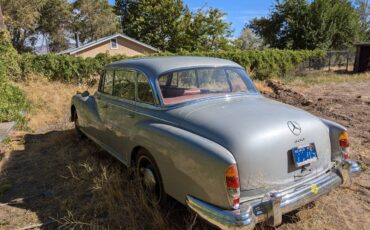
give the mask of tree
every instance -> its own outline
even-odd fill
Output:
[[[234,41],[236,47],[242,50],[259,49],[261,49],[263,46],[263,39],[262,39],[251,30],[250,28],[246,27],[242,29],[242,31],[239,37],[239,38]]]
[[[29,49],[27,46],[26,41],[31,38],[35,39],[36,34],[35,33],[37,27],[37,23],[40,17],[40,10],[46,2],[46,0],[20,0],[14,1],[4,0],[0,0],[4,16],[4,20],[7,27],[10,33],[13,46],[19,51],[28,51]]]
[[[218,9],[214,8],[210,8],[210,9],[203,11],[200,9],[193,15],[193,19],[191,24],[187,27],[190,31],[188,32],[192,35],[189,41],[198,41],[200,45],[192,47],[191,51],[200,50],[208,51],[213,50],[225,49],[228,45],[229,40],[226,38],[230,38],[231,35],[230,24],[223,21],[223,19],[226,14]]]
[[[5,30],[6,28],[4,21],[3,12],[2,14],[1,4],[0,6],[0,30]]]
[[[281,1],[277,1],[269,16],[259,19],[255,18],[247,26],[264,39],[266,43],[273,47],[279,48],[302,49],[342,49],[348,47],[359,39],[361,33],[360,29],[359,18],[349,0],[315,0],[311,1],[301,0],[285,0]]]
[[[8,80],[8,76],[14,78],[15,78],[19,77],[21,70],[20,72],[19,61],[19,56],[17,52],[12,45],[9,32],[8,31],[4,23],[4,20],[1,7],[0,5],[0,89],[3,85],[1,84]]]
[[[184,4],[182,0],[165,0],[161,1],[151,0],[143,0],[139,1],[129,0],[116,0],[115,9],[116,13],[121,17],[121,24],[123,32],[129,36],[149,44],[162,50],[174,52],[182,50],[187,50],[191,51],[198,50],[214,50],[222,48],[228,43],[227,39],[230,35],[229,24],[222,20],[225,14],[219,10],[211,8],[205,11],[199,10],[194,13],[189,10]]]
[[[46,37],[49,51],[60,51],[64,49],[68,48],[68,40],[66,36],[71,15],[71,10],[72,10],[71,6],[68,2],[68,0],[47,0],[46,4],[41,8],[40,13],[40,18],[38,23],[38,27],[36,30],[42,34],[45,39]]]
[[[363,39],[365,40],[369,40],[370,42],[370,5],[368,0],[355,0],[354,3],[354,4],[356,8],[356,12],[358,13],[360,20],[361,26],[361,30],[363,34]]]
[[[114,13],[113,9],[109,4],[107,0],[78,0],[73,3],[74,7],[73,14],[70,21],[70,29],[73,35],[78,35],[80,42],[90,42],[119,31],[119,21]]]

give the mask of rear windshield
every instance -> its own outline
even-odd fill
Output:
[[[245,71],[239,68],[233,68],[219,67],[217,68],[198,68],[175,71],[161,76],[158,79],[163,99],[164,104],[168,105],[180,103],[197,99],[211,97],[245,93],[258,93],[250,78],[246,75]]]

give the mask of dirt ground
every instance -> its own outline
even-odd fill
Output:
[[[86,86],[72,87],[63,84],[57,85],[45,82],[40,86],[39,81],[21,85],[31,102],[36,105],[30,114],[30,127],[32,131],[14,131],[7,142],[0,145],[0,229],[27,229],[40,228],[53,229],[57,227],[68,228],[179,229],[207,229],[212,228],[173,200],[167,207],[159,209],[143,202],[141,192],[136,189],[135,180],[128,180],[130,173],[114,159],[89,140],[79,138],[68,119],[70,97],[78,90],[83,90]],[[352,158],[361,161],[365,171],[361,176],[354,179],[353,185],[349,188],[341,188],[334,191],[311,204],[284,216],[282,225],[278,229],[370,229],[370,173],[368,167],[370,167],[370,80],[353,82],[317,84],[309,87],[305,85],[293,85],[275,82],[268,82],[266,96],[301,108],[312,113],[337,122],[347,127],[351,136],[351,144]],[[55,94],[55,91],[64,93]],[[256,227],[262,229],[263,225]]]

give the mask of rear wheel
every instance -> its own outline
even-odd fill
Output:
[[[160,174],[154,160],[151,156],[146,150],[139,150],[136,160],[136,172],[140,179],[141,184],[144,190],[146,196],[149,202],[156,204],[162,205],[166,202],[167,198],[163,188],[163,186]]]
[[[79,137],[84,138],[85,136],[82,131],[81,131],[78,117],[77,112],[77,110],[75,110],[73,114],[73,118],[75,127],[75,129]]]

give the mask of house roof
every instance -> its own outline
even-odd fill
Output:
[[[160,52],[160,50],[149,45],[132,38],[122,34],[118,33],[105,37],[101,38],[95,41],[87,43],[79,47],[75,48],[70,48],[60,52],[57,54],[74,54],[82,51],[89,48],[105,42],[115,38],[120,37],[128,40],[132,42],[147,48],[157,52]]]

